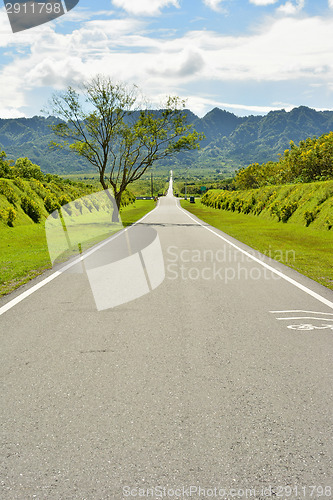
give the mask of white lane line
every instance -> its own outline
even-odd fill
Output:
[[[203,224],[195,219],[185,210],[177,204],[177,208],[188,216],[192,220],[208,231],[212,233],[216,236],[224,241],[251,259],[285,280],[324,304],[333,309],[333,302],[318,294],[312,290],[305,286],[278,270],[261,260],[257,258],[233,243],[226,238],[219,234],[209,227]]]
[[[318,312],[313,311],[299,310],[286,310],[284,311],[271,311],[269,312],[275,314],[292,313],[300,313],[315,314],[332,315],[333,317],[333,313]]]
[[[310,316],[305,316],[301,317],[292,317],[278,318],[275,319],[279,320],[300,320],[307,319],[323,321],[332,321],[332,318],[318,318]]]
[[[64,272],[79,263],[86,258],[107,244],[112,240],[116,238],[129,229],[142,221],[149,215],[155,211],[159,207],[160,203],[158,199],[157,206],[138,221],[108,238],[108,239],[94,247],[88,251],[84,253],[78,258],[63,267],[32,287],[16,297],[0,308],[0,316],[34,293],[35,292],[52,281]]]

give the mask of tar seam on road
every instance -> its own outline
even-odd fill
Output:
[[[78,258],[63,267],[62,268],[24,292],[16,297],[0,308],[0,316],[15,306],[29,296],[44,286],[52,281],[64,272],[79,263],[92,254],[110,242],[111,240],[116,238],[128,230],[128,228],[125,228],[101,243],[84,253]],[[132,227],[139,223],[143,220],[155,210],[159,207],[160,203],[158,199],[157,206],[153,210],[149,212],[143,217],[129,227]]]
[[[187,211],[180,207],[177,202],[177,208],[188,216],[192,220],[227,243],[253,260],[269,270],[300,289],[306,293],[329,307],[333,310],[333,302],[332,302],[313,291],[312,290],[286,275],[280,271],[262,261],[236,245],[230,241],[226,238],[219,234],[209,227],[205,226],[200,222],[192,217]]]

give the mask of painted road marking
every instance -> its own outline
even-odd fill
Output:
[[[288,310],[284,311],[270,311],[271,314],[288,314],[284,317],[278,317],[275,319],[282,321],[289,320],[287,321],[296,320],[306,320],[320,321],[321,325],[320,326],[307,323],[294,324],[286,326],[288,329],[301,331],[322,330],[333,329],[333,323],[332,325],[333,317],[333,313],[329,313],[313,311],[297,310]],[[304,313],[312,316],[298,316],[299,313]],[[324,320],[332,323],[330,324],[323,324]],[[292,312],[296,316],[289,316]]]
[[[333,330],[333,324],[329,325],[320,326],[316,326],[311,324],[301,324],[297,325],[289,325],[287,328],[289,329],[301,331],[323,330],[324,330],[328,329]]]
[[[278,314],[289,313],[301,313],[314,314],[318,315],[319,314],[325,315],[329,315],[333,316],[333,313],[320,312],[316,311],[297,310],[296,310],[287,310],[283,311],[270,311],[270,313]]]
[[[177,203],[177,208],[184,213],[193,221],[210,232],[224,241],[251,259],[272,272],[311,296],[329,307],[333,310],[333,302],[318,294],[312,290],[305,286],[278,270],[261,260],[252,255],[213,230],[213,229],[203,224],[195,219]]]
[[[293,317],[275,318],[278,320],[298,320],[309,319],[321,321],[332,321],[332,318],[318,318],[310,316],[303,316],[301,317]]]

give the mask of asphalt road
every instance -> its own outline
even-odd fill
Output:
[[[66,272],[61,274],[14,305],[12,301],[22,293],[22,289],[0,302],[2,409],[1,499],[55,499],[192,498],[290,498],[295,499],[332,498],[332,414],[333,292],[264,257],[219,231],[208,227],[181,209],[175,197],[167,196],[138,226],[156,230],[163,253],[165,277],[160,285],[134,300],[98,311],[91,285],[85,273]],[[107,244],[101,251],[103,260],[109,249]],[[132,286],[136,288],[138,280],[132,279]],[[269,266],[273,266],[279,274],[273,273]]]

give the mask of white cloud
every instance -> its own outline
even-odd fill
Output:
[[[155,68],[155,75],[159,70],[164,77],[169,74],[172,79],[175,75],[174,69],[182,66],[185,52],[191,48],[192,52],[200,55],[205,64],[200,76],[204,79],[227,81],[243,81],[247,80],[270,81],[284,81],[307,77],[327,79],[333,76],[333,62],[330,54],[333,52],[333,39],[330,35],[333,30],[333,19],[310,18],[306,19],[283,18],[274,21],[259,32],[246,36],[224,36],[210,31],[193,31],[188,33],[180,40],[174,40],[166,43],[163,51],[159,57],[160,64],[150,66]]]
[[[333,0],[328,0],[329,7],[333,9]]]
[[[146,30],[146,23],[133,19],[109,19],[89,21],[83,24],[81,28],[69,34],[56,33],[54,23],[11,36],[8,30],[2,41],[9,54],[15,49],[14,55],[0,73],[0,79],[6,92],[0,95],[0,116],[22,114],[29,103],[29,91],[50,87],[49,94],[54,89],[81,82],[98,73],[110,75],[114,79],[138,84],[153,100],[162,95],[175,94],[185,97],[192,92],[186,90],[188,84],[198,89],[197,94],[202,97],[207,87],[207,96],[213,87],[223,89],[224,84],[255,82],[307,81],[311,84],[322,84],[322,92],[331,92],[333,77],[333,36],[333,18],[305,18],[284,17],[276,19],[271,19],[259,30],[245,36],[228,36],[207,30],[191,31],[180,37],[157,36]],[[257,106],[249,106],[240,104],[228,104],[227,108],[257,111]],[[204,105],[202,98],[193,97],[188,101],[199,111]],[[267,108],[259,106],[260,113]],[[217,101],[215,105],[226,104]],[[40,102],[40,108],[46,103]]]
[[[160,15],[162,8],[172,6],[179,8],[180,6],[178,0],[112,0],[113,6],[121,8],[127,12],[132,15],[136,15],[153,16]]]
[[[250,2],[251,3],[258,6],[264,6],[273,4],[277,2],[279,0],[249,0]]]
[[[303,9],[305,4],[305,0],[296,0],[296,3],[290,2],[292,1],[287,1],[285,4],[280,6],[277,10],[279,12],[289,15],[293,15],[298,13]]]
[[[262,114],[266,114],[270,111],[275,110],[279,110],[283,108],[287,111],[293,109],[296,105],[278,103],[274,103],[270,106],[249,105],[240,103],[234,103],[226,102],[211,98],[204,97],[199,95],[188,98],[187,107],[193,111],[197,116],[202,117],[209,110],[215,107],[233,112],[239,115],[247,115],[251,113]]]
[[[219,12],[221,9],[220,4],[225,0],[204,0],[205,5],[206,5],[213,10]]]

